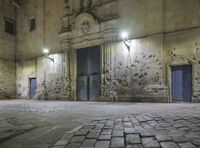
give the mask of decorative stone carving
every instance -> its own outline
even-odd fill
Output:
[[[69,15],[69,7],[65,7],[64,10],[64,15]]]
[[[95,46],[100,45],[104,42],[114,41],[112,39],[117,37],[117,25],[119,18],[115,11],[109,11],[112,9],[117,8],[117,1],[112,1],[106,2],[106,4],[104,0],[80,0],[80,11],[71,11],[75,10],[72,5],[68,11],[65,7],[66,12],[62,19],[63,22],[62,31],[60,34],[61,40],[61,46],[64,51],[68,51],[68,54],[73,57],[69,59],[69,67],[66,67],[67,71],[69,71],[69,90],[71,98],[76,98],[76,71],[73,67],[76,65],[76,61],[70,59],[75,59],[75,52],[77,51],[72,49],[79,49],[91,46]],[[117,96],[118,90],[117,84],[113,84],[113,87],[116,87],[116,89],[111,96]],[[98,87],[97,83],[93,80],[92,85],[94,87]],[[127,84],[123,80],[123,87],[125,88]],[[104,92],[104,94],[111,94],[111,92]],[[85,84],[81,82],[81,88]],[[111,84],[109,80],[106,81]],[[104,91],[111,91],[108,89]],[[107,77],[106,75],[102,75],[103,76]],[[100,87],[108,86],[108,85]]]
[[[91,27],[88,21],[84,21],[82,24],[82,25],[81,29],[83,34],[86,34],[90,32]]]
[[[69,5],[69,1],[67,0],[65,0],[64,15],[66,15],[64,16],[69,15],[69,10],[70,6]]]
[[[86,10],[90,8],[92,3],[91,0],[83,0],[83,1],[82,5],[84,10]]]
[[[89,35],[87,34],[95,33],[99,32],[99,24],[98,22],[91,14],[87,13],[82,13],[78,15],[75,19],[75,27],[74,31],[76,32],[76,36]]]

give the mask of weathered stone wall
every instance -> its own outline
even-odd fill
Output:
[[[200,15],[199,11],[200,7],[200,1],[198,0],[191,0],[187,1],[179,0],[164,0],[163,3],[163,11],[164,11],[163,15],[163,19],[164,31],[168,32],[172,31],[181,30],[188,28],[196,27],[200,25]]]
[[[163,0],[119,0],[118,3],[118,8],[117,8],[120,18],[120,23],[118,24],[119,32],[123,31],[127,31],[129,33],[129,37],[136,38],[151,34],[160,33],[162,32],[163,28],[163,10]],[[173,0],[172,1],[175,3]]]
[[[15,75],[16,71],[15,70],[15,48],[16,44],[15,39],[16,39],[14,35],[9,34],[5,32],[5,19],[8,19],[14,21],[16,20],[16,18],[15,14],[16,10],[14,6],[9,2],[11,1],[4,0],[0,0],[0,99],[14,99],[15,97],[15,91],[16,87],[15,86],[15,79],[16,81]]]
[[[109,44],[104,45],[104,53],[103,57],[105,62],[103,74],[102,91],[102,97],[106,99],[111,99],[114,101],[150,101],[163,102],[167,102],[167,88],[164,83],[164,76],[163,53],[163,45],[162,47],[163,35],[158,35],[145,38],[132,40],[130,44],[130,53],[127,47],[121,42],[115,45]]]
[[[192,30],[183,31],[174,33],[166,34],[164,38],[165,38],[164,42],[165,56],[164,56],[167,69],[166,75],[167,77],[167,83],[169,88],[171,88],[171,67],[169,66],[180,65],[188,65],[188,64],[192,65],[193,71],[193,76],[192,74],[193,80],[193,102],[200,102],[200,43],[200,29],[190,29]],[[169,94],[171,93],[169,90]]]
[[[16,75],[17,81],[16,83],[17,87],[17,98],[21,98],[25,99],[30,98],[30,78],[36,78],[36,70],[37,60],[25,60],[23,61],[17,62],[16,71],[16,73],[17,77]]]
[[[35,99],[44,100],[46,99],[51,100],[61,99],[65,100],[69,99],[69,81],[64,71],[63,64],[64,66],[63,56],[64,54],[59,53],[61,54],[55,54],[48,56],[54,59],[54,62],[49,59],[45,57],[38,57],[37,59],[33,60],[25,60],[17,63],[17,97],[20,98],[30,98],[30,78],[37,78],[37,89]]]
[[[88,12],[95,16],[98,20],[103,21],[111,19],[113,17],[118,17],[112,14],[118,14],[120,21],[117,25],[119,33],[119,35],[121,31],[125,31],[129,32],[129,36],[133,38],[137,38],[142,36],[159,33],[179,30],[183,30],[187,28],[199,26],[200,22],[200,16],[199,11],[200,7],[199,0],[181,1],[183,0],[155,0],[151,1],[147,0],[124,0],[118,0],[116,5],[115,1],[111,0],[92,0],[92,9]],[[18,43],[17,54],[19,59],[25,59],[34,58],[42,55],[42,50],[46,45],[51,51],[51,53],[57,53],[61,51],[60,45],[59,34],[61,27],[62,23],[60,19],[63,15],[64,11],[64,4],[65,0],[49,0],[44,2],[44,0],[20,0],[20,8],[18,11],[18,23],[17,27],[18,33]],[[69,0],[70,10],[70,14],[79,14],[80,10],[80,0]],[[30,23],[29,20],[32,16],[36,18],[36,30],[31,32],[29,30]],[[74,27],[73,21],[71,19],[70,24]],[[108,3],[109,1],[113,1],[112,3]]]
[[[15,99],[16,85],[15,87],[16,82],[15,84],[16,78],[15,72],[16,74],[15,67],[15,63],[13,61],[7,60],[1,60],[0,58],[0,99]]]
[[[37,99],[44,100],[46,99],[51,100],[57,100],[55,99],[64,100],[68,100],[70,96],[69,79],[66,75],[65,73],[65,69],[63,68],[64,64],[63,58],[64,54],[60,54],[55,54],[48,56],[54,59],[54,62],[49,59],[45,57],[39,57],[37,60],[37,93],[35,98]]]
[[[63,14],[64,2],[64,0],[21,0],[20,3],[20,8],[18,11],[17,16],[18,24],[17,28],[18,32],[17,41],[17,59],[22,60],[35,58],[43,55],[43,48],[49,48],[51,53],[57,53],[61,51],[59,37],[59,33],[61,29],[61,23],[60,19]],[[32,18],[33,16],[36,20],[36,28],[34,31],[30,31],[30,18]]]
[[[37,80],[37,99],[76,99],[76,49],[86,47],[98,45],[102,45],[102,62],[102,100],[121,101],[146,101],[167,102],[171,95],[171,72],[170,65],[179,64],[193,64],[193,102],[199,101],[200,94],[199,85],[199,51],[200,1],[196,0],[185,1],[181,0],[124,0],[112,1],[108,0],[102,1],[92,0],[91,8],[85,10],[80,14],[80,0],[69,0],[69,12],[64,12],[64,0],[57,1],[53,0],[48,0],[44,5],[44,1],[38,0],[34,1],[28,0],[21,0],[22,7],[18,14],[19,28],[19,34],[17,40],[17,58],[21,60],[36,58],[35,66],[30,66],[36,68],[35,73]],[[29,62],[21,64],[18,62],[18,76],[24,76],[29,77],[31,72]],[[131,42],[130,53],[120,40],[120,33],[123,31],[128,31]],[[42,48],[48,47],[53,57],[55,58],[55,63],[42,56]],[[28,21],[31,16],[36,16],[36,31],[29,32],[29,26]],[[24,90],[20,88],[18,93],[26,98],[28,90]],[[59,34],[62,27],[64,39],[60,46]],[[19,77],[18,82],[25,86],[29,84]],[[84,24],[84,19],[93,25],[89,29],[87,23]],[[66,56],[65,54],[52,54],[52,53],[59,53],[65,51],[70,53]],[[108,30],[114,31],[113,35],[108,33]],[[80,20],[78,16],[84,16]],[[69,36],[72,40],[68,42]],[[68,13],[69,17],[66,17]]]

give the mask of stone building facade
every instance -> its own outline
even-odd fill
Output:
[[[9,94],[9,97],[16,93],[16,98],[30,98],[31,88],[30,79],[36,78],[37,82],[37,87],[34,99],[65,100],[85,100],[80,97],[85,93],[89,94],[99,92],[97,100],[104,101],[131,101],[154,102],[173,102],[174,83],[180,83],[173,79],[173,70],[182,66],[188,66],[192,67],[191,75],[192,79],[181,83],[189,85],[184,85],[183,90],[177,90],[178,94],[192,83],[191,102],[200,102],[200,57],[200,0],[194,0],[187,1],[177,0],[76,0],[21,0],[15,1],[19,6],[11,4],[7,7],[8,0],[0,0],[0,7],[4,7],[0,11],[5,11],[0,19],[0,31],[5,34],[0,34],[0,52],[2,57],[0,61],[1,75],[0,79],[4,85],[0,85],[0,96],[4,97]],[[98,47],[100,51],[99,58],[99,73],[94,73],[89,76],[79,75],[80,68],[79,63],[78,52],[92,47]],[[16,21],[16,35],[7,38],[8,34],[4,33],[3,17],[7,15]],[[30,30],[30,19],[35,18],[35,30]],[[128,39],[123,41],[120,34],[124,31],[128,33]],[[43,49],[48,47],[50,54],[44,56]],[[93,81],[90,84],[90,76]]]
[[[5,1],[1,0],[0,3],[0,99],[10,99],[15,97],[16,87],[16,72],[15,67],[16,69],[15,62],[15,57],[16,51],[15,53],[16,41],[16,37],[13,35],[7,33],[6,34],[4,30],[5,22],[11,22],[15,23],[16,19],[16,10],[14,6],[7,1]]]

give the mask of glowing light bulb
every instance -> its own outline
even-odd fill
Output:
[[[123,32],[121,33],[121,37],[123,40],[127,40],[128,38],[128,33],[127,32]]]
[[[43,51],[44,54],[48,54],[49,53],[49,49],[48,48],[44,48]]]

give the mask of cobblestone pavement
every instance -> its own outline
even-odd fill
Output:
[[[52,148],[99,148],[146,148],[160,148],[158,147],[167,148],[195,148],[200,147],[200,117],[176,116],[173,115],[165,117],[158,115],[146,114],[148,115],[140,115],[121,117],[117,117],[109,119],[95,120],[71,132],[67,132]]]
[[[177,104],[129,103],[113,103],[91,102],[78,102],[56,101],[41,101],[19,100],[11,100],[9,101],[0,101],[0,148],[70,148],[83,147],[88,148],[92,147],[103,148],[109,147],[113,148],[122,147],[128,148],[153,147],[173,148],[174,147],[191,148],[195,147],[200,148],[200,104]]]

